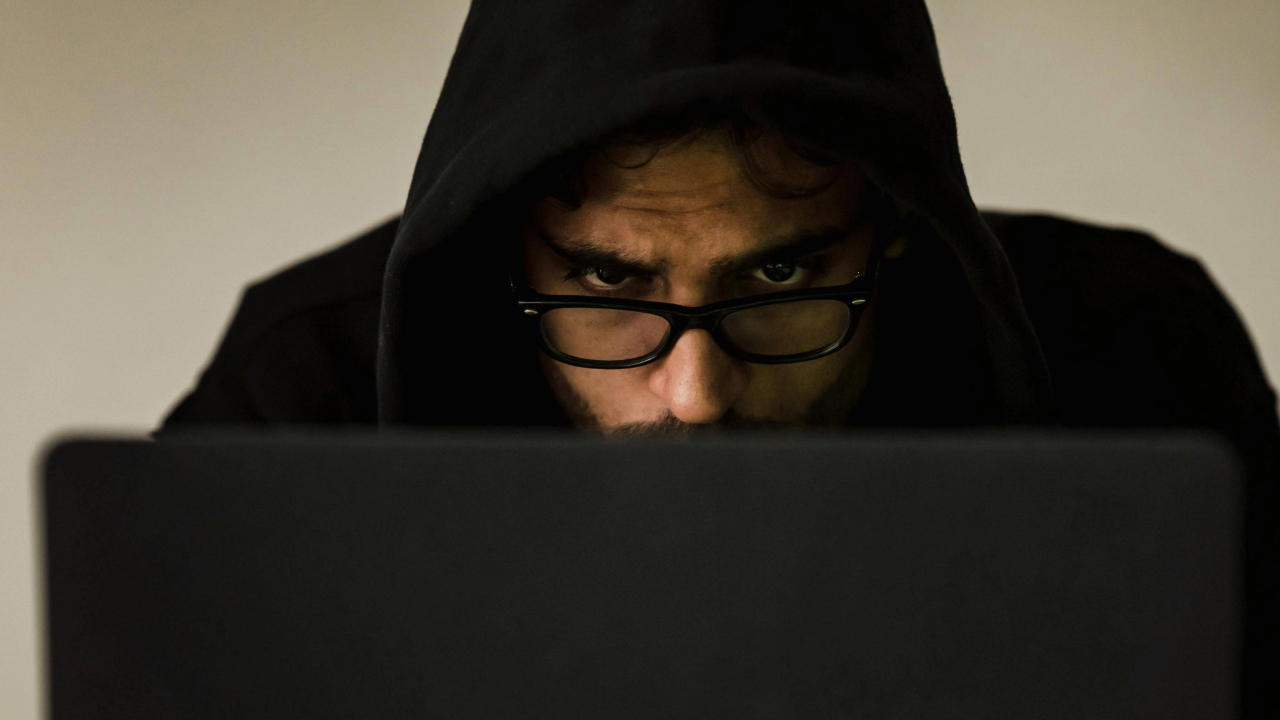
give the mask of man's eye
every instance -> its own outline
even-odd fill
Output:
[[[796,263],[773,263],[763,266],[755,271],[757,276],[771,283],[780,284],[787,284],[793,282],[798,279],[797,274],[798,267]]]
[[[612,286],[620,284],[627,280],[629,276],[624,273],[606,269],[598,268],[591,268],[584,271],[584,275],[591,278],[599,284]]]

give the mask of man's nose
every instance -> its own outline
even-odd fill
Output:
[[[687,330],[669,353],[659,362],[650,376],[649,388],[666,402],[669,410],[680,421],[696,424],[707,424],[716,422],[732,407],[746,387],[748,377],[743,363],[725,354],[706,330]]]

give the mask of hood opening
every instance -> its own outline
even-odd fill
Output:
[[[898,0],[823,3],[800,12],[772,2],[733,3],[692,0],[600,4],[559,0],[475,0],[422,149],[384,283],[378,374],[380,423],[555,424],[564,419],[542,402],[550,398],[529,343],[523,346],[510,304],[502,249],[520,214],[515,201],[553,161],[646,118],[707,102],[740,106],[827,156],[856,159],[871,182],[920,219],[919,246],[909,249],[900,267],[947,266],[952,307],[971,306],[970,319],[933,324],[935,330],[976,323],[973,378],[961,384],[987,408],[974,413],[984,421],[1026,423],[1052,420],[1053,404],[1048,374],[1006,257],[969,197],[955,136],[955,124],[924,3]],[[901,332],[924,332],[927,324]]]

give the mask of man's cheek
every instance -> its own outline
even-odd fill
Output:
[[[751,365],[751,374],[746,388],[733,410],[743,418],[762,421],[788,421],[793,413],[791,405],[803,405],[803,398],[796,397],[797,393],[805,393],[805,388],[797,382],[795,366],[785,365]]]
[[[604,426],[649,421],[662,416],[665,410],[660,400],[649,391],[646,368],[619,370],[594,370],[574,368],[580,372],[570,378],[580,396],[586,400],[593,413]]]
[[[821,393],[829,389],[831,369],[827,364],[819,360],[810,362],[785,365],[765,365],[755,366],[746,391],[734,409],[741,417],[765,421],[788,422],[801,420],[818,400]]]

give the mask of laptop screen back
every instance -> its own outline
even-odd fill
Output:
[[[1237,469],[1224,447],[1205,438],[999,435],[730,436],[686,441],[613,441],[558,435],[333,435],[212,437],[154,442],[81,441],[60,445],[47,458],[45,484],[52,718],[532,717],[537,718],[1134,718],[1231,717],[1236,703],[1240,514]]]

